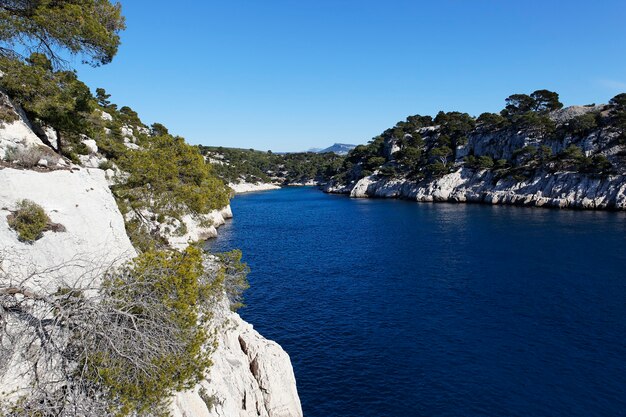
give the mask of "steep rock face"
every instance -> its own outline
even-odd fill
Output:
[[[0,161],[6,157],[7,153],[14,150],[21,151],[34,146],[43,146],[43,143],[33,131],[24,114],[18,107],[14,105],[6,94],[0,90],[0,109],[5,116],[9,118],[8,121],[0,120]]]
[[[24,272],[54,268],[62,264],[68,264],[59,277],[66,281],[86,279],[85,285],[92,287],[97,286],[97,275],[113,263],[126,261],[136,254],[126,234],[123,219],[112,196],[102,170],[84,169],[77,171],[63,170],[40,172],[7,168],[0,171],[0,251],[11,251],[19,256],[0,266],[4,268],[24,268]],[[302,416],[295,380],[289,357],[279,345],[264,338],[230,309],[224,299],[217,310],[216,321],[219,329],[218,346],[212,357],[213,364],[206,379],[192,391],[178,394],[173,400],[172,409],[175,416],[188,417],[241,416],[296,417]],[[41,205],[49,215],[52,221],[63,225],[67,231],[57,233],[46,232],[41,239],[30,245],[18,241],[16,232],[8,227],[7,216],[18,201],[25,198],[30,199]],[[17,372],[10,359],[0,370],[0,385],[3,391],[19,395],[29,382],[17,377]],[[50,279],[53,275],[45,273],[36,284],[44,288],[56,288],[57,282]],[[216,222],[232,216],[230,206],[211,214]]]
[[[239,315],[230,311],[226,303],[221,304],[216,319],[222,327],[217,349],[212,358],[213,364],[206,379],[192,390],[177,395],[172,405],[173,417],[299,417],[303,415],[296,387],[296,383],[289,357],[279,345],[262,337],[250,324],[242,320]]]
[[[0,265],[0,269],[21,277],[36,271],[46,271],[34,276],[28,282],[33,290],[42,289],[55,290],[61,281],[97,290],[100,276],[106,268],[134,257],[136,253],[126,233],[124,220],[109,188],[109,183],[104,170],[77,167],[33,170],[5,168],[0,165]],[[235,313],[231,312],[225,299],[216,311],[216,320],[220,327],[217,348],[212,357],[214,364],[207,377],[194,391],[179,394],[173,398],[172,409],[176,416],[198,417],[211,416],[248,416],[301,417],[302,413],[289,357],[277,343],[265,339]],[[43,207],[52,222],[62,225],[64,230],[44,232],[43,237],[31,244],[19,242],[17,233],[9,227],[7,218],[15,208],[18,201],[28,198]],[[33,132],[24,115],[7,102],[20,118],[10,123],[0,123],[0,158],[15,148],[26,152],[41,147],[49,150]],[[233,215],[228,206],[208,214],[202,219],[184,218],[188,232],[183,236],[171,237],[172,247],[183,248],[191,241],[212,237],[217,234],[216,228]],[[0,400],[16,398],[28,393],[29,376],[21,374],[19,358],[5,357],[0,345]],[[95,143],[87,142],[91,152],[98,151]]]
[[[100,278],[107,268],[125,261],[136,254],[125,230],[124,222],[101,170],[82,169],[78,171],[60,170],[49,172],[39,172],[7,168],[0,171],[0,268],[14,277],[30,277],[25,284],[30,290],[48,292],[56,290],[62,284],[93,290],[99,286]],[[62,225],[64,230],[56,232],[48,231],[38,240],[31,244],[19,242],[17,233],[9,227],[7,217],[21,199],[29,199],[43,207],[52,222]],[[13,357],[0,357],[0,394],[0,400],[26,394],[30,376],[19,371],[22,360],[17,354]],[[14,343],[20,344],[20,334],[13,334]],[[9,325],[5,331],[10,335],[12,331]]]
[[[103,171],[95,169],[63,170],[44,172],[7,168],[0,171],[0,249],[16,251],[20,254],[19,265],[12,266],[42,270],[55,267],[62,264],[72,264],[76,266],[65,271],[66,279],[77,278],[82,275],[84,267],[90,264],[105,267],[135,255],[135,251],[126,233],[124,222],[114,199],[108,187]],[[30,245],[19,242],[17,233],[8,226],[7,217],[21,199],[31,200],[43,207],[53,223],[61,224],[65,228],[64,232],[45,232],[42,238]]]
[[[464,168],[433,181],[414,182],[402,179],[383,179],[373,176],[362,178],[349,192],[351,197],[358,198],[370,197],[391,198],[403,198],[423,202],[464,202],[554,207],[563,208],[626,210],[626,175],[620,175],[603,178],[595,178],[575,173],[539,174],[528,181],[518,182],[511,180],[495,180],[492,174],[486,171],[475,171]],[[326,192],[345,192],[345,189],[327,187]]]

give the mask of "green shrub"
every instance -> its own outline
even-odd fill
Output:
[[[503,127],[507,126],[507,119],[500,115],[495,113],[491,113],[485,112],[478,117],[476,121],[477,125],[488,130],[496,130]]]
[[[164,214],[179,219],[186,214],[206,214],[212,210],[221,208],[228,204],[229,194],[224,184],[213,174],[211,165],[207,164],[197,148],[187,144],[183,138],[166,135],[152,138],[142,149],[127,152],[117,161],[120,168],[130,174],[125,183],[114,187],[117,196],[127,200],[134,209],[146,208],[158,214]]]
[[[121,416],[142,414],[149,410],[157,415],[165,410],[169,398],[174,392],[191,388],[204,377],[205,372],[211,364],[210,358],[212,334],[205,329],[211,316],[211,302],[220,292],[219,283],[208,278],[203,267],[201,250],[191,246],[184,253],[168,250],[146,252],[121,269],[108,274],[103,280],[101,292],[105,310],[110,312],[111,319],[104,322],[100,331],[116,335],[115,346],[98,340],[98,335],[88,330],[83,334],[78,330],[78,346],[84,346],[79,358],[79,371],[106,393],[116,415]]]
[[[10,124],[19,119],[18,118],[18,117],[14,110],[0,102],[0,126],[4,123]]]
[[[575,145],[570,145],[562,151],[558,156],[559,159],[567,159],[571,160],[582,161],[585,157],[585,155],[581,148]]]
[[[570,120],[567,127],[567,131],[575,135],[580,136],[585,136],[598,127],[597,119],[598,117],[598,113],[589,113],[577,116]]]
[[[113,164],[111,161],[107,160],[104,160],[100,162],[98,166],[100,170],[105,170],[105,171],[113,168]]]
[[[74,151],[79,155],[89,155],[90,153],[90,151],[86,144],[81,141],[81,142],[76,143],[73,147]]]
[[[8,216],[8,223],[11,228],[17,231],[19,240],[23,242],[32,243],[39,239],[43,236],[43,232],[47,230],[50,220],[42,207],[35,203],[29,200],[21,200],[17,205],[17,210]]]
[[[494,167],[494,159],[487,155],[483,155],[478,157],[471,155],[465,158],[466,165],[471,168],[478,169],[490,169]]]
[[[538,149],[536,146],[528,145],[522,148],[514,150],[512,154],[513,159],[521,159],[525,160],[530,158],[530,159],[534,158],[537,154],[538,153]]]
[[[222,266],[220,272],[220,277],[224,289],[230,302],[231,308],[234,311],[244,306],[242,296],[244,291],[249,288],[247,277],[250,270],[247,264],[241,262],[242,254],[241,250],[231,250],[233,251],[222,253],[217,255]]]
[[[387,177],[391,177],[395,175],[396,175],[397,171],[395,167],[391,165],[385,165],[381,167],[380,167],[379,171],[380,175]]]

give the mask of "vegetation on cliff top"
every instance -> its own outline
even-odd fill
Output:
[[[206,269],[206,256],[196,246],[180,252],[169,249],[147,231],[131,221],[126,226],[141,254],[121,267],[108,270],[97,288],[86,289],[76,283],[63,282],[57,290],[36,292],[28,277],[13,276],[11,271],[0,270],[0,310],[7,312],[11,324],[20,323],[20,317],[30,317],[22,336],[30,339],[29,359],[23,364],[34,378],[30,392],[16,402],[0,400],[0,414],[13,417],[94,415],[103,416],[166,415],[169,398],[176,391],[191,387],[205,376],[216,333],[208,324],[216,303],[225,292],[234,310],[242,305],[242,293],[247,287],[247,266],[241,263],[241,252],[223,254]],[[125,106],[118,109],[104,89],[96,89],[96,97],[68,66],[63,57],[74,54],[94,66],[109,63],[116,54],[124,24],[119,4],[106,0],[0,1],[0,86],[12,100],[23,108],[36,134],[54,151],[76,163],[89,152],[84,140],[93,138],[106,158],[101,164],[103,169],[119,167],[121,174],[113,189],[123,213],[135,213],[134,221],[149,213],[157,223],[168,218],[202,215],[228,204],[228,190],[205,161],[198,148],[169,133],[163,125],[156,123],[149,130],[134,110]],[[24,241],[33,242],[51,224],[42,208],[30,202],[21,202],[9,222]],[[0,122],[11,123],[18,117],[3,104],[0,108]],[[5,336],[0,337],[4,349],[23,349]],[[49,128],[55,132],[56,144],[50,143]],[[0,264],[11,255],[1,252]]]
[[[476,118],[466,113],[456,112],[439,112],[435,117],[418,115],[410,116],[371,140],[368,144],[358,146],[348,154],[334,181],[340,184],[347,184],[374,173],[382,177],[400,177],[416,181],[436,179],[463,166],[476,170],[489,170],[494,172],[496,179],[505,177],[520,181],[529,178],[537,171],[553,172],[562,171],[572,171],[595,176],[606,176],[615,172],[615,162],[622,163],[620,154],[613,156],[611,161],[601,150],[585,154],[578,144],[582,139],[595,132],[606,137],[607,144],[626,144],[626,93],[615,96],[606,107],[587,106],[587,110],[564,121],[558,121],[553,115],[563,107],[557,93],[546,90],[538,90],[530,94],[514,94],[506,99],[506,107],[499,113],[484,113]],[[521,135],[527,137],[531,143],[514,150],[505,158],[497,157],[501,152],[493,152],[467,147],[469,137],[492,136],[495,148],[504,148],[510,138]],[[553,153],[553,148],[560,150]]]

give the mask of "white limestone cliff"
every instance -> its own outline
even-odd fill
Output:
[[[288,355],[277,343],[265,339],[237,314],[229,310],[227,303],[222,303],[216,319],[225,330],[220,333],[218,347],[212,358],[213,364],[206,379],[192,390],[177,395],[172,405],[172,417],[299,417],[303,415],[297,391],[295,378]]]
[[[593,178],[582,174],[567,172],[552,174],[537,175],[527,181],[516,182],[510,179],[495,179],[491,173],[463,168],[432,181],[416,182],[404,179],[389,179],[370,176],[361,179],[351,188],[327,187],[325,191],[329,192],[346,193],[355,198],[375,197],[382,198],[401,198],[423,202],[461,202],[552,207],[561,208],[626,210],[626,175],[615,175],[604,178]]]
[[[36,170],[21,169],[5,163],[0,165],[0,253],[10,253],[14,255],[0,263],[0,268],[27,273],[34,270],[47,272],[36,277],[34,283],[39,288],[56,288],[59,278],[66,282],[83,283],[91,288],[98,285],[98,270],[132,258],[136,253],[126,233],[124,220],[113,197],[104,171],[96,168],[44,168]],[[214,364],[207,374],[207,379],[192,391],[177,394],[172,400],[173,415],[187,417],[242,416],[301,417],[302,412],[289,356],[279,345],[264,338],[230,309],[225,300],[219,306],[215,314],[219,329],[218,346],[212,357]],[[62,230],[45,232],[42,238],[31,244],[20,242],[16,232],[9,227],[7,217],[21,199],[29,199],[42,206],[52,221],[63,226]],[[233,214],[228,206],[210,213],[203,219],[184,218],[188,230],[186,234],[171,240],[172,247],[183,248],[190,242],[217,235],[216,228]],[[18,147],[27,152],[38,147],[45,146],[33,132],[21,114],[19,121],[8,124],[0,124],[0,149],[2,157],[8,150]],[[15,358],[2,357],[0,349],[0,400],[14,398],[27,392],[29,379],[19,376]],[[88,146],[92,155],[97,151],[97,146],[89,141]],[[66,264],[62,271],[54,268]]]

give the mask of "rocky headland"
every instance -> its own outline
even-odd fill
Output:
[[[624,132],[624,95],[619,95],[607,105],[574,106],[562,109],[560,103],[538,110],[517,109],[511,102],[501,115],[486,113],[477,118],[457,112],[441,113],[434,119],[428,116],[412,116],[349,154],[341,170],[324,188],[325,192],[346,194],[355,198],[399,198],[423,202],[478,203],[585,209],[626,210],[626,142]]]

